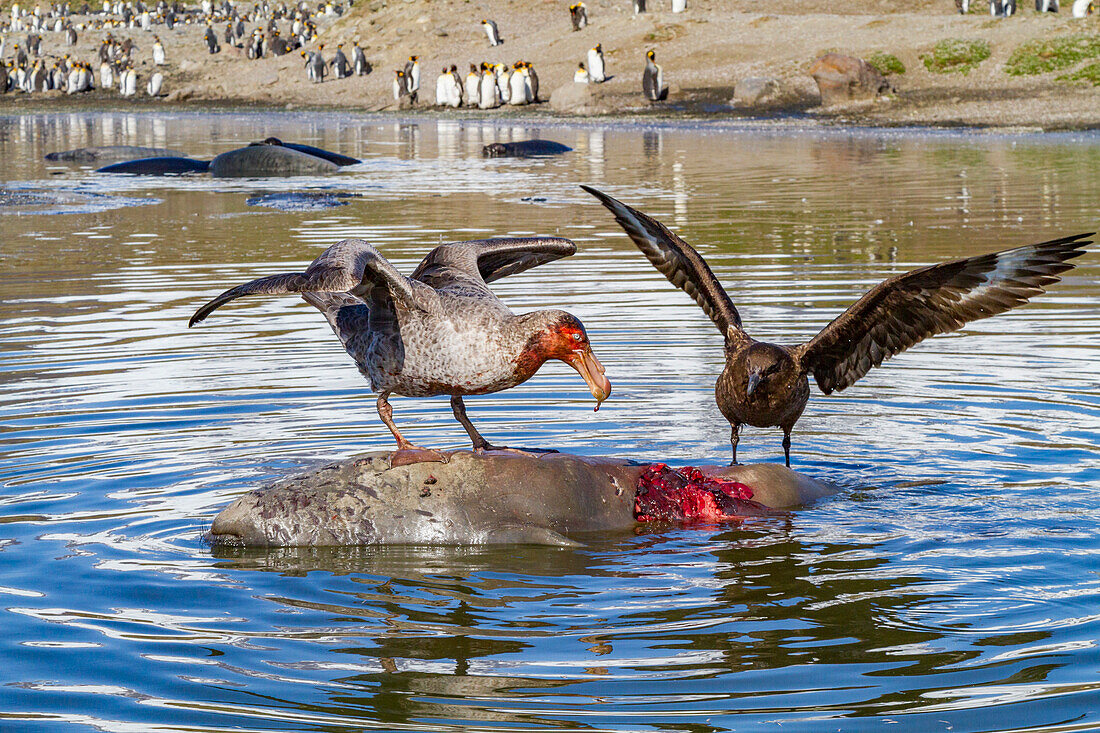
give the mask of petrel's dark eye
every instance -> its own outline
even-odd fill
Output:
[[[576,341],[580,341],[582,337],[580,333],[576,332],[572,333],[572,338]]]

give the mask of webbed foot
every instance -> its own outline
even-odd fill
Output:
[[[439,462],[446,463],[448,459],[447,455],[437,450],[422,448],[408,443],[392,453],[390,463],[391,467],[398,467],[423,462]]]

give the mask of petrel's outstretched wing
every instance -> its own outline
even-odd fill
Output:
[[[577,246],[571,240],[554,237],[534,237],[530,238],[499,238],[452,243],[441,245],[427,255],[410,278],[439,289],[449,285],[460,284],[482,288],[487,292],[485,285],[506,276],[516,274],[537,266],[574,254]]]
[[[729,340],[731,326],[741,332],[741,318],[730,298],[705,261],[697,251],[654,219],[593,188],[582,185],[581,188],[593,195],[614,214],[617,221],[652,264],[674,284],[689,294],[717,326],[724,336]]]
[[[825,394],[845,389],[883,361],[932,335],[954,331],[968,322],[1001,313],[1023,304],[1060,279],[1058,275],[1074,267],[1067,260],[1083,255],[1089,233],[921,268],[880,283],[833,321],[809,342],[794,349],[805,371],[812,372],[819,387]]]
[[[351,293],[366,302],[391,300],[412,309],[420,308],[413,299],[413,283],[398,272],[373,246],[360,239],[347,239],[329,247],[303,273],[288,273],[264,277],[227,290],[196,311],[189,321],[189,327],[203,320],[212,312],[227,302],[246,295],[321,292]]]

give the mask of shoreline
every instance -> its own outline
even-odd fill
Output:
[[[59,104],[23,98],[28,104],[0,105],[0,117],[65,115],[74,113],[105,114],[152,114],[168,116],[241,115],[321,115],[375,122],[429,122],[448,121],[477,124],[594,128],[708,129],[717,131],[772,132],[892,132],[922,134],[1005,135],[1066,135],[1099,133],[1100,123],[1077,126],[1047,126],[1015,122],[1000,124],[972,124],[958,120],[915,122],[904,120],[886,120],[843,114],[780,113],[769,115],[691,114],[636,114],[574,115],[553,113],[545,103],[537,111],[530,108],[502,113],[495,110],[450,110],[438,108],[388,110],[320,105],[272,105],[252,100],[237,99],[165,102],[157,100],[142,100],[120,104],[103,94],[96,98],[65,99]]]

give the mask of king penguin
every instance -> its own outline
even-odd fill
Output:
[[[604,61],[602,49],[602,44],[598,44],[593,48],[589,49],[587,55],[589,79],[593,82],[597,83],[601,83],[606,80]]]
[[[353,51],[353,67],[354,73],[358,76],[362,76],[371,72],[363,50],[360,46],[358,40],[354,42]]]
[[[500,35],[497,25],[493,20],[482,19],[481,24],[488,38],[491,48],[500,45],[505,41]]]
[[[415,102],[420,85],[420,69],[417,55],[411,55],[408,59],[403,69],[409,94]]]
[[[589,74],[583,62],[580,62],[572,80],[576,83],[589,83],[590,79]]]
[[[517,106],[526,105],[529,101],[527,94],[527,87],[525,78],[523,71],[522,62],[515,62],[508,83],[510,91],[508,103],[513,106]]]
[[[449,106],[450,96],[450,79],[448,70],[445,65],[437,78],[435,94],[435,105],[439,107]]]
[[[166,61],[166,57],[164,48],[158,36],[155,35],[152,49],[154,66],[164,65]]]
[[[479,106],[479,92],[480,76],[477,66],[471,62],[465,81],[465,94],[467,107],[475,107]]]
[[[483,62],[481,70],[481,76],[479,82],[478,106],[482,109],[490,109],[499,106],[499,102],[496,87],[496,81],[494,70],[487,64]]]
[[[408,89],[404,71],[400,69],[395,70],[395,75],[392,87],[394,99],[399,100],[408,94]]]
[[[463,87],[456,65],[452,64],[448,72],[450,87],[448,97],[448,105],[454,108],[458,108],[462,106],[463,100]]]
[[[643,75],[642,85],[644,94],[649,101],[659,101],[665,99],[668,91],[663,82],[663,70],[655,61],[655,51],[649,50],[646,55],[646,66]]]
[[[569,6],[572,28],[573,31],[579,31],[588,25],[587,9],[582,1]]]
[[[531,92],[531,103],[538,103],[539,99],[539,80],[537,72],[530,62],[525,62],[525,68]]]

